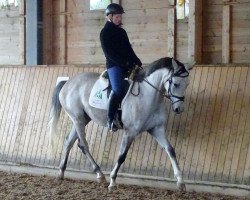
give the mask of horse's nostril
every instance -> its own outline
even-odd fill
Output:
[[[179,113],[179,108],[175,108],[174,112],[175,111],[177,113]]]

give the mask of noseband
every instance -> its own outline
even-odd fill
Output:
[[[167,81],[169,82],[168,95],[163,95],[166,96],[172,103],[172,104],[176,103],[180,101],[184,101],[185,97],[183,96],[179,97],[181,96],[177,96],[172,93],[171,89],[172,79],[173,77],[177,77],[184,78],[189,76],[189,72],[184,68],[186,67],[181,67],[177,72],[173,73]],[[178,99],[176,101],[172,101],[171,97]],[[187,73],[186,75],[182,75],[185,73]]]

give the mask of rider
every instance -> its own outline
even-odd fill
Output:
[[[109,99],[108,116],[108,128],[114,132],[117,131],[117,127],[114,123],[114,119],[120,103],[123,94],[122,87],[122,83],[124,78],[128,71],[132,69],[136,65],[140,67],[142,64],[140,60],[136,55],[133,50],[130,43],[126,31],[122,27],[122,15],[124,11],[123,7],[116,3],[112,3],[107,6],[105,13],[107,21],[100,33],[100,38],[102,49],[105,55],[106,59],[106,66],[110,82],[112,89]]]

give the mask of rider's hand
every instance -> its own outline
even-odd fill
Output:
[[[141,61],[139,59],[135,64],[136,66],[141,67],[142,65]]]
[[[137,81],[138,76],[137,76],[141,68],[140,66],[136,65],[135,65],[130,74],[129,79],[133,81]]]

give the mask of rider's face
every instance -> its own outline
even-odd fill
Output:
[[[122,14],[113,14],[112,21],[114,24],[118,26],[122,24]]]

